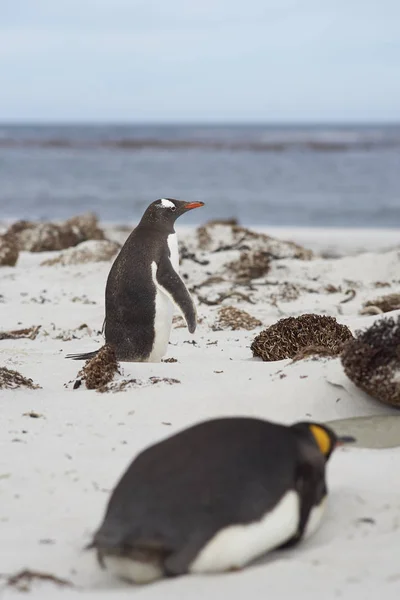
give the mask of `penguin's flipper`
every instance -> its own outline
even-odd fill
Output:
[[[106,321],[106,316],[103,321],[102,329],[101,330],[101,334],[103,335],[105,331]]]
[[[174,269],[170,261],[169,257],[163,257],[156,268],[155,275],[155,282],[177,307],[182,313],[186,321],[190,334],[195,332],[197,324],[197,318],[196,309],[192,299],[183,281],[179,275]]]
[[[324,470],[319,461],[304,461],[299,464],[297,468],[296,479],[296,490],[300,497],[300,510],[298,530],[294,536],[281,546],[281,548],[288,548],[299,542],[304,535],[313,507],[319,505],[326,495],[327,491],[324,474]]]

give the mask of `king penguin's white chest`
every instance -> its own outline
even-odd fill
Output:
[[[171,300],[165,292],[157,285],[155,272],[153,272],[153,276],[156,286],[155,308],[154,337],[153,347],[147,362],[160,362],[162,357],[166,354],[168,346],[172,325],[172,321],[174,310],[174,306]],[[179,256],[177,235],[175,233],[168,236],[167,241],[170,254],[170,261],[174,270],[179,273]],[[155,262],[154,267],[156,268]]]

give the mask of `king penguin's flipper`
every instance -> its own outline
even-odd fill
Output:
[[[307,525],[309,521],[311,512],[313,508],[320,505],[327,493],[324,471],[324,462],[321,461],[319,456],[309,456],[307,460],[300,461],[296,471],[296,490],[301,499],[300,511],[298,529],[295,535],[285,543],[280,546],[281,549],[290,548],[299,542],[305,533]]]
[[[182,313],[186,321],[190,334],[195,332],[197,324],[197,320],[196,309],[192,299],[184,283],[181,278],[172,267],[169,257],[163,256],[160,261],[155,275],[156,283],[170,298]]]
[[[98,350],[90,352],[79,354],[69,354],[65,356],[65,358],[69,358],[75,360],[87,360],[93,358],[98,354],[99,350]]]

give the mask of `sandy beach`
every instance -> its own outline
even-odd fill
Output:
[[[0,389],[1,427],[0,444],[0,598],[19,598],[18,584],[8,585],[6,579],[24,569],[43,572],[67,581],[68,585],[33,580],[25,597],[38,600],[45,598],[121,600],[135,596],[144,600],[215,598],[219,596],[284,599],[294,597],[299,589],[305,599],[358,598],[365,600],[384,594],[385,600],[399,597],[400,484],[398,476],[400,457],[399,411],[363,393],[345,375],[340,358],[312,357],[303,360],[266,362],[252,356],[250,345],[257,334],[280,319],[310,313],[332,316],[355,332],[390,314],[364,308],[386,294],[400,294],[400,232],[396,230],[262,229],[272,237],[268,243],[269,265],[260,265],[260,276],[249,277],[243,253],[260,251],[266,241],[223,224],[206,228],[177,227],[181,248],[181,273],[198,306],[199,327],[192,336],[177,314],[166,359],[177,360],[155,364],[121,363],[121,372],[105,393],[73,386],[82,363],[64,359],[66,354],[94,350],[104,342],[100,333],[104,316],[104,287],[113,258],[101,261],[92,260],[107,242],[95,239],[66,250],[20,253],[16,266],[0,266],[0,332],[40,326],[32,338],[0,339],[0,367],[16,370],[40,388]],[[327,422],[355,417],[396,417],[392,420],[372,422],[372,429],[359,430],[358,445],[337,450],[328,467],[329,502],[325,520],[316,535],[294,549],[274,554],[239,573],[205,577],[189,576],[144,587],[129,587],[99,569],[92,554],[82,550],[101,520],[111,489],[134,456],[145,447],[200,420],[224,415],[249,415],[286,423],[309,419]],[[228,305],[246,311],[258,324],[251,329],[222,320],[220,310]],[[104,227],[106,237],[122,245],[129,229],[108,225]],[[78,248],[89,251],[84,262],[74,264]],[[400,315],[399,309],[390,312],[391,317]],[[128,380],[121,392],[117,385]],[[385,434],[394,427],[393,437]]]

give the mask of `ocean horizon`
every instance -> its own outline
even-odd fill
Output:
[[[120,223],[136,221],[150,202],[160,197],[172,197],[205,202],[205,209],[185,216],[185,224],[194,224],[217,218],[237,218],[243,225],[363,228],[395,228],[400,226],[400,124],[238,124],[218,123],[210,124],[0,124],[0,220],[21,219],[43,220],[62,219],[87,211],[94,211],[102,221]]]

